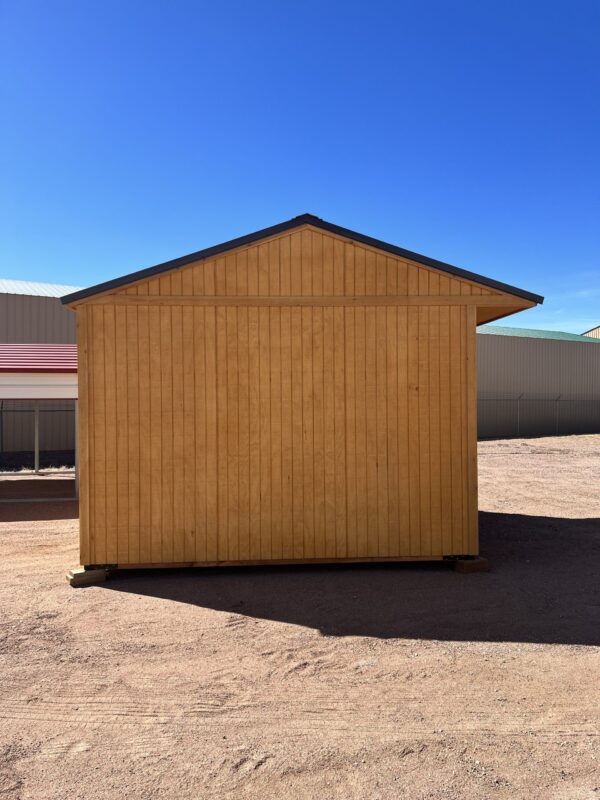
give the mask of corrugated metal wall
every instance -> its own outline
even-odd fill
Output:
[[[600,345],[548,339],[534,339],[486,334],[477,334],[478,388],[478,436],[482,438],[510,436],[526,436],[600,432]]]
[[[72,343],[76,342],[75,329],[75,314],[60,303],[60,299],[55,297],[6,294],[0,294],[0,343]],[[33,405],[31,401],[6,401],[0,401],[0,453],[12,453],[33,450],[34,422]],[[40,401],[40,450],[72,450],[74,446],[74,407],[72,401]]]
[[[62,305],[59,298],[8,294],[0,294],[0,343],[75,343],[75,316],[69,309]]]
[[[32,451],[34,447],[34,405],[32,401],[0,400],[0,452],[10,453],[28,451]],[[74,401],[64,400],[39,400],[40,416],[40,451],[61,450],[73,450],[75,445],[74,438]]]

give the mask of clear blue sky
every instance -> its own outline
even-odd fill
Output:
[[[85,285],[158,263],[305,212],[547,296],[544,307],[514,317],[509,324],[576,331],[600,324],[600,2],[596,0],[393,2],[178,2],[6,0],[0,4],[0,154],[0,276]]]

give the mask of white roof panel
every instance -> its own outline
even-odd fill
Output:
[[[30,281],[26,281],[0,278],[0,294],[8,294],[34,296],[55,297],[60,297],[78,291],[79,287],[68,285],[64,285]]]

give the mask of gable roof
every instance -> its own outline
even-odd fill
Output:
[[[131,273],[64,296],[61,302],[68,304],[148,278],[182,267],[194,262],[210,258],[233,249],[244,246],[307,224],[319,229],[430,267],[460,278],[471,280],[493,289],[511,294],[536,303],[543,303],[543,297],[518,288],[413,252],[339,226],[328,222],[310,214],[304,214],[281,223],[167,262]]]

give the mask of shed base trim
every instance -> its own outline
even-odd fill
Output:
[[[110,573],[116,570],[194,568],[202,568],[248,566],[307,565],[346,563],[374,563],[435,562],[448,560],[469,559],[477,562],[478,556],[465,556],[424,555],[420,556],[361,557],[337,557],[308,559],[304,558],[268,560],[264,559],[243,560],[195,561],[142,563],[144,562],[109,564]],[[85,565],[85,570],[107,569],[108,564],[97,565]]]

